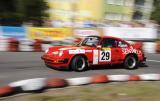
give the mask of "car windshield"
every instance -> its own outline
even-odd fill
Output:
[[[81,44],[83,46],[95,46],[100,42],[100,38],[98,37],[88,37],[84,39]]]

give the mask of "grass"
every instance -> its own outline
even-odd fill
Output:
[[[153,82],[149,81],[151,82],[132,82],[126,83],[128,82],[116,83],[99,84],[80,86],[82,87],[76,87],[61,89],[51,90],[44,92],[46,93],[28,95],[10,99],[2,100],[3,101],[160,101],[160,82],[155,81]]]

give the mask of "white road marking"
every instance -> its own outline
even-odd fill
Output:
[[[159,62],[160,64],[160,61],[158,60],[146,60],[148,61],[155,62]]]

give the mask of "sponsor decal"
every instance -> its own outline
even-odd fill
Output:
[[[111,48],[104,48],[101,50],[107,50],[111,51]]]
[[[81,49],[77,49],[75,50],[69,50],[69,54],[84,54],[85,52],[85,50]]]
[[[135,49],[132,47],[131,48],[127,49],[129,48],[122,48],[122,52],[123,54],[127,54],[132,53],[141,54],[141,51],[139,51]]]

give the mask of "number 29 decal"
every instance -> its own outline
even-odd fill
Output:
[[[100,62],[104,62],[111,61],[111,51],[109,50],[105,50],[107,51],[100,51],[100,56],[99,60]]]

